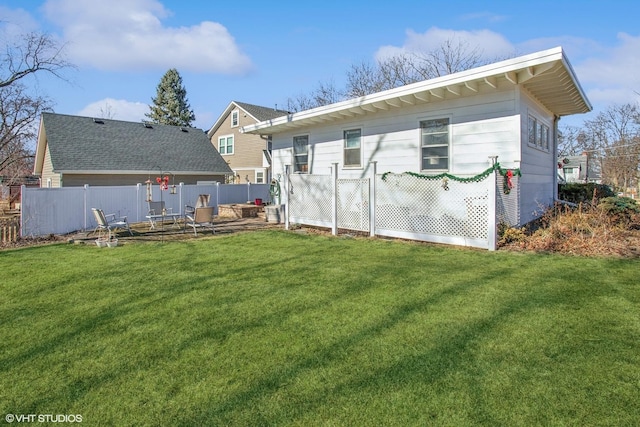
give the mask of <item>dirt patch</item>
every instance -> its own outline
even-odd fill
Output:
[[[198,231],[197,236],[194,235],[193,229],[185,229],[182,221],[175,226],[170,220],[163,224],[159,223],[155,229],[151,229],[148,222],[131,224],[132,236],[126,231],[119,230],[116,234],[119,244],[130,244],[148,242],[157,242],[187,240],[209,237],[213,234],[209,231]],[[0,244],[0,249],[5,249],[65,242],[80,244],[94,244],[99,235],[92,230],[88,230],[64,235],[51,235],[34,238],[20,238],[15,242]],[[284,228],[283,224],[270,223],[259,217],[257,218],[220,218],[215,221],[215,234],[219,235],[268,229]]]

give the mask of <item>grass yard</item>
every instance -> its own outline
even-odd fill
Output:
[[[470,250],[394,241],[339,238],[272,230],[169,243],[129,244],[111,249],[77,245],[49,245],[0,252],[0,413],[5,414],[81,414],[82,425],[189,426],[221,425],[374,426],[440,425],[453,426],[631,426],[640,424],[640,261]]]

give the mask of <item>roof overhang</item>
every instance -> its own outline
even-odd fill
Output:
[[[564,116],[592,111],[592,107],[580,85],[572,68],[561,47],[543,51],[432,79],[349,100],[291,114],[240,128],[242,133],[273,134],[347,118],[352,118],[382,111],[391,110],[411,105],[431,103],[474,95],[487,90],[497,90],[505,85],[520,86],[552,113],[557,116]]]
[[[153,175],[154,177],[161,172],[157,169],[155,170],[53,170],[54,173],[59,173],[67,175],[142,175]],[[222,175],[229,174],[229,171],[162,171],[163,175],[187,176],[210,175]]]

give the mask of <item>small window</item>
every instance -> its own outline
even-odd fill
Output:
[[[294,172],[303,173],[308,173],[308,151],[309,139],[307,134],[302,136],[297,136],[293,138],[293,154]]]
[[[448,170],[449,166],[449,118],[429,120],[420,122],[421,134],[421,142],[422,170]]]
[[[344,167],[361,167],[361,129],[355,129],[351,130],[344,130]]]
[[[529,114],[528,119],[528,145],[532,147],[536,148],[540,150],[549,152],[551,148],[550,145],[550,128],[539,120]]]
[[[264,183],[264,172],[262,171],[257,171],[256,174],[256,183]]]
[[[231,127],[237,127],[239,124],[239,112],[238,110],[234,110],[231,114]]]
[[[538,135],[537,134],[537,121],[534,117],[530,116],[529,115],[528,122],[528,144],[533,147],[537,146]]]
[[[234,150],[234,140],[233,136],[223,136],[219,138],[219,143],[218,150],[220,154],[224,155],[233,154]]]
[[[541,123],[539,129],[540,138],[539,144],[540,142],[540,148],[546,151],[550,151],[549,140],[549,127],[544,124]]]

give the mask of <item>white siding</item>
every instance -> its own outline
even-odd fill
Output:
[[[382,112],[319,125],[294,132],[273,135],[274,176],[284,173],[284,164],[292,164],[291,149],[293,136],[309,134],[309,154],[310,174],[329,174],[332,162],[339,163],[339,177],[363,177],[369,175],[369,162],[377,161],[380,174],[388,171],[399,173],[407,171],[420,172],[420,135],[419,122],[424,119],[446,117],[451,119],[450,173],[460,175],[476,175],[490,166],[489,156],[499,155],[499,161],[509,167],[519,166],[514,162],[520,160],[519,143],[519,117],[516,110],[515,92],[511,89],[459,99],[397,108]],[[361,128],[363,137],[363,167],[359,169],[343,169],[343,130]]]
[[[521,220],[524,224],[539,216],[545,208],[553,204],[555,191],[555,176],[557,172],[554,136],[554,119],[553,114],[546,110],[523,90],[521,98],[521,117],[522,159],[521,168],[522,176],[519,181],[521,198],[520,207]],[[528,144],[528,122],[530,114],[549,127],[550,137],[550,147],[548,151],[533,147]]]

